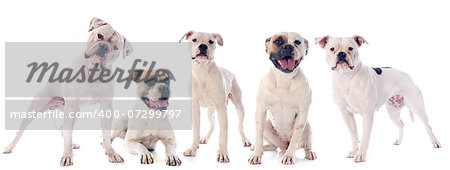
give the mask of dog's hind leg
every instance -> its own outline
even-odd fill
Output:
[[[432,142],[434,148],[441,148],[441,145],[435,136],[430,125],[429,126],[428,118],[426,114],[425,109],[423,98],[421,91],[417,88],[414,88],[414,89],[402,92],[402,94],[404,94],[405,99],[405,103],[409,110],[417,115],[424,125],[425,129],[429,136]]]
[[[402,95],[398,94],[395,94],[389,98],[386,103],[386,109],[391,119],[398,128],[399,132],[399,136],[397,140],[392,144],[397,145],[398,145],[402,143],[404,128],[403,130],[404,125],[403,121],[401,119],[400,115],[401,111],[404,106],[404,98]]]
[[[57,97],[52,97],[48,103],[44,108],[46,110],[56,110],[54,109],[64,110],[65,101],[63,97],[55,96]],[[73,142],[72,147],[74,149],[79,149],[80,147],[81,146]],[[63,135],[62,126],[61,128],[60,126],[60,130],[62,137]]]
[[[16,133],[16,135],[13,141],[4,149],[3,154],[8,154],[12,152],[13,152],[14,148],[21,138],[24,132],[24,131],[30,123],[34,120],[34,116],[30,117],[27,117],[23,119],[20,125],[19,129]],[[37,98],[33,99],[29,107],[28,112],[29,113],[34,112],[32,111],[39,112],[43,112],[47,110],[48,110],[51,105],[52,101],[51,102],[50,98],[44,98],[40,97],[42,98]]]
[[[214,120],[214,116],[215,110],[213,107],[209,107],[211,108],[208,108],[208,119],[210,124],[210,128],[206,136],[202,138],[201,138],[199,143],[202,144],[206,144],[209,140],[212,133],[215,127],[214,122],[215,124]]]
[[[243,123],[245,114],[243,105],[241,100],[242,98],[241,91],[235,79],[234,81],[233,79],[231,92],[228,96],[229,98],[233,103],[233,104],[236,108],[238,115],[239,120],[238,124],[238,128],[244,147],[249,147],[252,145],[246,137],[243,130]]]

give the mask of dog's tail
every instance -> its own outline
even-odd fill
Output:
[[[414,113],[411,111],[409,111],[410,115],[411,121],[414,122]]]

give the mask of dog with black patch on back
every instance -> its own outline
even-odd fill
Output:
[[[368,42],[361,36],[356,35],[352,37],[333,37],[327,36],[316,38],[316,44],[319,44],[321,48],[325,50],[327,63],[333,72],[333,97],[335,102],[342,113],[344,119],[350,131],[353,145],[352,150],[347,156],[347,158],[354,158],[354,162],[364,162],[365,160],[371,134],[374,113],[383,105],[385,104],[390,117],[394,123],[398,126],[399,132],[399,136],[393,145],[398,145],[402,142],[404,125],[400,117],[401,110],[406,106],[409,110],[411,115],[416,114],[425,126],[425,129],[429,136],[434,148],[440,148],[441,146],[433,133],[426,114],[422,94],[420,90],[406,73],[390,67],[374,68],[367,67],[362,63],[357,49],[362,45]],[[360,147],[354,114],[360,114],[362,118],[363,130]]]

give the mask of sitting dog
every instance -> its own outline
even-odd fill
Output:
[[[171,130],[169,122],[167,118],[145,118],[133,116],[132,117],[122,116],[117,123],[114,124],[114,129],[112,135],[112,140],[117,137],[125,139],[125,146],[127,151],[133,154],[139,155],[141,164],[151,164],[155,161],[151,152],[155,147],[159,139],[165,146],[166,152],[166,165],[173,166],[177,166],[181,164],[181,161],[176,154],[176,141],[173,130]],[[175,78],[169,70],[165,69],[159,69],[153,72],[141,70],[135,70],[133,78],[137,85],[137,93],[138,97],[132,110],[139,110],[145,113],[167,110],[169,97],[170,97],[170,80],[175,80]]]
[[[28,112],[35,111],[42,111],[51,110],[59,108],[64,110],[64,113],[67,113],[79,111],[81,105],[94,105],[99,103],[103,110],[112,110],[112,98],[114,95],[114,81],[102,83],[97,81],[92,83],[88,82],[76,83],[61,83],[57,82],[45,84],[37,93],[28,109]],[[73,63],[70,67],[76,70],[84,67],[86,73],[96,65],[103,69],[107,68],[111,71],[111,65],[120,55],[124,58],[132,53],[132,47],[126,38],[113,29],[113,27],[106,22],[97,18],[93,18],[90,23],[89,32],[91,33],[88,40],[88,47],[83,55],[75,59]],[[77,145],[72,144],[72,135],[75,119],[71,118],[65,118],[62,132],[64,139],[64,150],[62,158],[60,162],[60,166],[68,166],[73,165],[73,148],[77,148]],[[122,157],[115,152],[110,143],[110,131],[111,119],[104,117],[101,122],[102,128],[103,146],[110,162],[123,162]],[[8,146],[3,153],[7,154],[12,152],[15,146],[22,136],[25,129],[33,120],[32,118],[25,118],[22,122],[14,140]],[[65,97],[74,98],[68,101]]]
[[[374,112],[386,103],[386,107],[391,119],[399,127],[399,137],[393,144],[398,145],[402,142],[403,134],[403,123],[400,117],[400,112],[405,105],[411,113],[415,113],[422,121],[434,147],[439,149],[441,146],[432,131],[425,112],[424,103],[421,91],[407,74],[398,70],[389,67],[375,68],[368,67],[361,63],[358,48],[367,41],[362,36],[344,37],[335,37],[325,36],[320,38],[316,38],[316,42],[326,51],[326,60],[333,72],[333,97],[335,102],[342,113],[344,119],[350,131],[353,144],[352,150],[346,157],[353,158],[355,162],[364,162],[369,143],[373,121]],[[359,151],[358,142],[359,144],[357,129],[353,114],[361,114],[363,121],[363,131]]]
[[[308,52],[308,41],[296,33],[290,32],[280,32],[265,40],[266,51],[273,66],[260,83],[257,97],[256,118],[256,141],[253,156],[248,160],[250,164],[260,164],[263,152],[266,150],[275,150],[278,148],[286,152],[281,161],[284,164],[294,164],[295,160],[295,153],[297,149],[304,148],[306,159],[312,160],[316,159],[316,154],[311,151],[311,129],[307,119],[308,112],[311,101],[311,91],[307,80],[301,70],[298,66]],[[266,113],[270,114],[270,119],[266,120]],[[268,144],[263,146],[263,138]]]
[[[214,61],[214,51],[217,44],[221,46],[223,45],[222,37],[218,34],[214,34],[190,31],[181,38],[180,43],[183,38],[192,42],[192,113],[193,141],[192,146],[184,152],[184,156],[195,156],[200,143],[206,143],[209,138],[214,127],[214,120],[213,115],[216,109],[217,111],[220,128],[219,145],[217,160],[219,162],[229,162],[227,147],[227,129],[228,125],[227,114],[227,108],[228,98],[232,101],[236,108],[239,118],[238,129],[243,143],[245,147],[251,146],[243,131],[244,110],[241,98],[241,91],[236,81],[235,77],[232,73],[225,69],[218,67]],[[200,107],[207,107],[211,127],[209,133],[200,141]]]

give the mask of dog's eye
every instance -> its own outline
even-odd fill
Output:
[[[331,50],[329,51],[334,51],[336,49],[333,47],[329,49]]]
[[[299,40],[295,40],[294,43],[298,45],[302,44],[301,43],[301,41]]]
[[[280,45],[282,43],[281,40],[275,40],[273,43],[277,45]]]
[[[114,50],[118,50],[118,48],[115,44],[113,48]]]
[[[103,40],[103,35],[101,34],[96,35],[99,37],[97,38]]]
[[[351,47],[349,47],[348,50],[351,51],[354,49]]]
[[[209,44],[213,44],[214,42],[215,41],[209,40]]]
[[[193,42],[196,42],[198,40],[196,39],[192,39]]]

